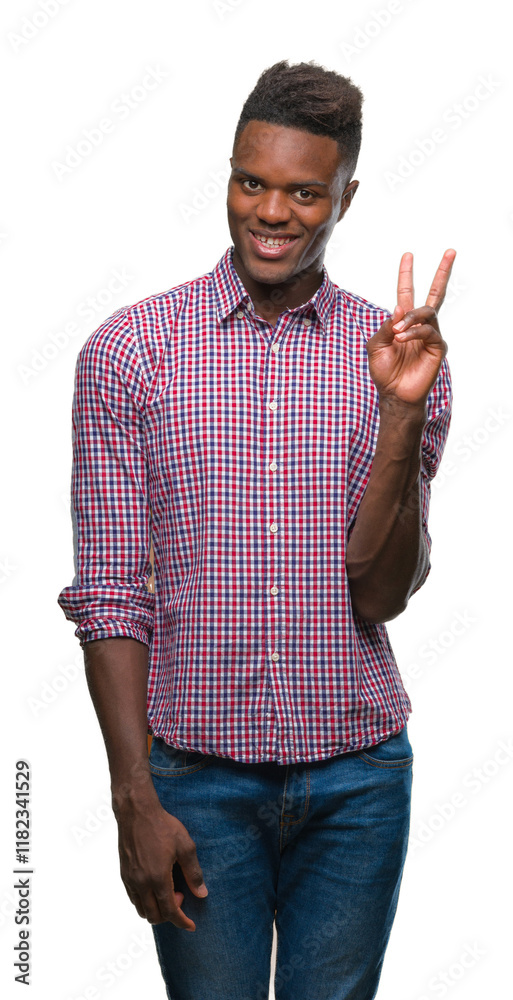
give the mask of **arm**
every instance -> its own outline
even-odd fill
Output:
[[[422,585],[429,569],[429,547],[422,523],[421,482],[421,445],[427,417],[427,399],[438,375],[447,350],[438,328],[437,313],[443,301],[455,253],[447,250],[438,270],[425,306],[413,309],[412,258],[410,254],[403,255],[399,275],[398,302],[393,315],[368,342],[369,370],[378,390],[380,423],[372,469],[347,548],[346,566],[354,611],[367,622],[381,623],[394,618],[404,610],[412,593]]]
[[[87,680],[105,740],[111,774],[112,799],[119,830],[119,851],[122,877],[129,896],[140,914],[152,923],[166,920],[192,931],[196,925],[180,910],[183,894],[173,892],[172,866],[178,859],[192,892],[205,896],[194,844],[183,824],[161,807],[152,782],[147,755],[147,704],[148,650],[152,635],[155,597],[147,588],[150,569],[150,509],[144,411],[147,388],[137,338],[126,315],[116,313],[87,340],[78,357],[73,404],[73,462],[71,502],[74,531],[75,579],[58,597],[66,617],[75,622],[85,658]]]
[[[392,619],[404,610],[411,594],[425,579],[429,564],[429,552],[422,526],[420,488],[421,443],[425,417],[423,408],[410,412],[384,400],[380,404],[380,424],[376,449],[370,477],[347,548],[347,569],[353,606],[357,614],[367,621],[377,623]]]
[[[168,920],[179,927],[194,931],[195,924],[182,910],[183,893],[174,891],[172,876],[173,863],[178,860],[190,890],[200,897],[207,895],[194,843],[184,825],[161,806],[152,781],[148,763],[146,697],[147,689],[148,649],[145,644],[126,638],[108,638],[85,643],[84,652],[87,682],[104,737],[110,767],[113,810],[118,824],[118,839],[121,875],[129,897],[140,915],[152,924]]]

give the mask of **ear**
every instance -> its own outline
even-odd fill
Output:
[[[337,222],[341,220],[350,206],[353,198],[359,186],[359,180],[352,180],[347,186],[342,194],[340,211],[337,220]]]

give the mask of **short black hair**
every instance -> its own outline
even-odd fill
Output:
[[[315,134],[328,136],[335,139],[351,177],[356,165],[361,143],[363,93],[348,77],[326,69],[312,61],[289,65],[288,60],[283,60],[264,70],[245,102],[235,131],[234,148],[242,131],[251,119],[286,126]]]

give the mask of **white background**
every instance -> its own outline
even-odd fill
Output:
[[[163,0],[47,0],[53,16],[43,16],[40,0],[3,0],[1,20],[3,206],[0,219],[3,334],[2,394],[5,451],[0,579],[3,611],[2,786],[2,865],[0,873],[0,943],[4,997],[24,993],[13,981],[14,762],[25,756],[33,766],[32,998],[125,1000],[165,994],[149,925],[133,910],[119,877],[116,826],[109,808],[109,774],[100,732],[87,691],[78,641],[55,601],[73,575],[69,498],[73,374],[77,352],[88,335],[114,310],[211,270],[230,242],[225,216],[225,183],[233,133],[242,104],[263,69],[280,59],[315,61],[351,77],[364,91],[364,137],[358,170],[360,190],[328,249],[326,264],[335,283],[392,309],[400,253],[414,251],[417,303],[421,304],[444,249],[458,249],[449,296],[440,315],[454,380],[454,417],[445,459],[432,495],[433,568],[429,580],[389,631],[413,709],[408,728],[415,754],[412,835],[399,904],[378,993],[379,1000],[502,997],[511,981],[511,790],[513,743],[509,642],[509,539],[511,419],[509,297],[513,224],[511,182],[510,16],[505,3],[429,0],[293,3],[262,0],[167,2]],[[88,131],[97,129],[103,140],[64,174],[59,167]],[[115,295],[107,290],[115,270],[124,274],[125,287]],[[149,67],[161,81],[144,91]],[[427,141],[437,128],[443,141]]]

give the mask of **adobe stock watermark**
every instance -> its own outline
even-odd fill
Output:
[[[456,611],[447,624],[436,636],[431,638],[419,647],[417,655],[417,662],[411,663],[404,669],[400,671],[402,678],[410,681],[420,679],[425,673],[427,668],[433,667],[461,638],[469,632],[479,620],[474,613],[464,609],[464,612]]]
[[[443,304],[444,313],[449,305],[450,307],[468,287],[457,274],[453,272],[447,286],[446,295]]]
[[[169,72],[158,67],[145,66],[146,71],[140,82],[120,94],[109,106],[110,115],[102,117],[93,127],[82,130],[81,137],[73,143],[67,143],[61,159],[52,161],[52,168],[59,183],[80,166],[94,151],[102,145],[106,137],[114,132],[120,123],[126,119],[147,100],[148,96],[160,86],[169,77]]]
[[[297,951],[287,954],[287,962],[281,962],[277,959],[273,984],[276,991],[281,991],[284,984],[290,983],[292,977],[303,969],[308,968],[314,956],[318,955],[320,951],[329,947],[329,942],[347,930],[347,912],[345,900],[340,899],[327,912],[323,920],[312,925],[297,943]],[[242,994],[239,1000],[268,1000],[269,994],[269,983],[258,980],[250,997],[247,993]],[[288,994],[292,995],[289,987]]]
[[[76,843],[80,848],[106,824],[114,820],[115,811],[139,783],[146,785],[151,780],[149,771],[145,763],[136,762],[130,769],[130,780],[123,783],[113,791],[103,791],[100,804],[93,808],[88,808],[80,824],[72,825],[71,832]]]
[[[181,202],[178,208],[183,221],[188,224],[199,216],[212,202],[218,198],[220,194],[226,195],[227,186],[231,171],[227,168],[209,172],[208,179],[201,187],[198,186],[194,189],[187,202]]]
[[[37,718],[50,707],[54,705],[76,680],[83,675],[83,659],[81,651],[76,654],[73,661],[60,667],[51,678],[43,681],[38,690],[27,698],[27,704],[33,716]]]
[[[0,559],[0,584],[5,583],[10,580],[12,576],[16,571],[17,567],[12,564],[9,556],[5,556]]]
[[[233,11],[239,8],[247,0],[212,0],[212,6],[216,13],[219,19],[223,19],[228,14],[233,13]]]
[[[62,354],[74,339],[85,335],[89,327],[113,302],[116,296],[129,286],[135,278],[129,273],[125,267],[111,269],[110,277],[101,288],[93,294],[88,296],[78,304],[75,310],[76,317],[84,321],[84,325],[80,326],[76,319],[70,321],[60,329],[51,334],[45,343],[37,347],[33,347],[29,356],[17,366],[17,372],[22,382],[26,385],[48,368],[49,364]]]
[[[488,408],[487,415],[481,422],[469,432],[462,435],[453,443],[449,436],[449,446],[444,455],[436,476],[431,482],[431,490],[439,490],[450,480],[452,480],[462,466],[466,464],[489,443],[492,438],[511,420],[511,414],[499,403],[498,405]]]
[[[401,186],[446,142],[449,137],[466,123],[475,113],[501,86],[501,82],[496,80],[492,74],[480,75],[477,82],[472,91],[461,100],[453,103],[444,111],[441,117],[441,123],[432,130],[428,136],[416,140],[410,151],[399,157],[394,169],[385,171],[384,176],[390,191],[394,191]]]
[[[401,0],[391,0],[380,7],[369,10],[364,22],[355,28],[351,28],[350,40],[345,39],[338,44],[344,58],[349,62],[356,56],[360,55],[387,28],[394,22],[396,17],[403,12],[412,0],[406,0],[406,4]]]
[[[427,981],[426,987],[429,992],[416,996],[415,1000],[431,1000],[435,997],[441,998],[446,996],[450,989],[461,981],[487,954],[486,950],[476,942],[471,943],[465,942],[457,959],[446,968],[440,969]]]
[[[105,991],[118,984],[120,979],[133,968],[133,964],[148,953],[152,954],[154,950],[154,937],[149,925],[143,925],[140,930],[131,934],[130,940],[123,950],[108,961],[99,966],[94,975],[94,982],[81,989],[80,994],[67,995],[66,1000],[99,1000]]]
[[[15,913],[19,902],[19,897],[16,897],[9,889],[3,893],[0,899],[0,931],[7,922],[11,923],[11,920]]]
[[[81,847],[87,842],[107,824],[114,821],[114,813],[112,807],[112,796],[105,791],[102,796],[102,800],[98,805],[93,808],[88,808],[78,824],[76,823],[71,826],[71,833],[76,844]]]
[[[52,21],[69,2],[69,0],[38,0],[38,4],[37,8],[32,14],[23,16],[17,32],[13,31],[7,33],[7,39],[13,50],[16,53],[25,48]]]
[[[456,789],[450,796],[442,801],[437,801],[431,814],[425,819],[417,822],[415,831],[411,832],[408,848],[410,853],[423,849],[437,837],[476,796],[513,760],[513,738],[509,737],[499,741],[494,751],[479,765],[468,771],[462,779],[460,788]]]

